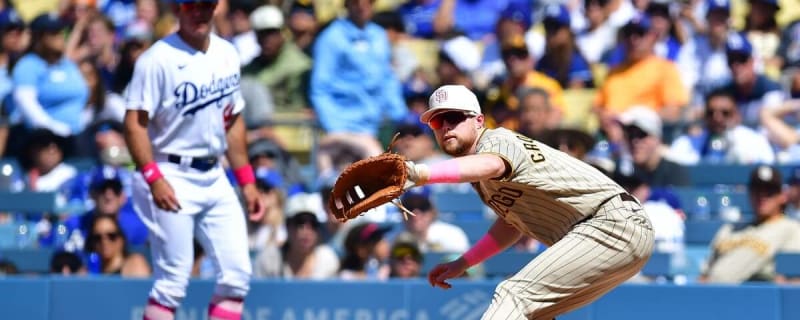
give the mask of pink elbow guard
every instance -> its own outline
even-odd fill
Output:
[[[467,263],[470,267],[480,263],[491,257],[501,251],[501,248],[497,242],[492,235],[487,233],[486,235],[482,237],[479,241],[462,256]]]
[[[461,177],[459,165],[457,160],[452,159],[435,163],[429,167],[430,175],[427,181],[429,183],[457,183],[461,181]]]

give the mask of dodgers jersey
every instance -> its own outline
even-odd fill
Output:
[[[244,102],[239,89],[240,77],[240,65],[237,51],[229,42],[213,34],[210,35],[210,43],[206,52],[199,51],[191,47],[180,38],[176,32],[158,41],[139,57],[136,63],[132,80],[129,85],[127,97],[127,109],[132,110],[146,110],[150,119],[148,131],[152,144],[154,154],[172,154],[195,157],[216,156],[223,154],[227,147],[226,136],[226,121],[243,110]]]
[[[495,154],[503,158],[510,166],[511,170],[508,175],[500,179],[486,180],[474,183],[473,186],[484,202],[508,223],[514,226],[523,233],[536,239],[549,246],[561,239],[575,224],[594,214],[603,202],[625,190],[604,174],[586,163],[567,154],[515,132],[504,128],[484,129],[478,141],[477,152]]]

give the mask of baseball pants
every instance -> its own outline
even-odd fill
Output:
[[[576,225],[565,237],[539,255],[516,274],[500,283],[496,288],[491,304],[481,319],[551,319],[559,315],[589,304],[636,274],[648,260],[654,248],[654,234],[652,226],[640,204],[634,201],[623,201],[619,196],[615,196],[600,207],[596,215],[589,219]]]
[[[245,217],[241,203],[220,166],[205,172],[179,165],[165,162],[158,165],[174,192],[182,209],[177,213],[161,210],[153,202],[149,187],[140,175],[136,175],[133,196],[135,205],[143,221],[150,230],[150,240],[155,282],[150,294],[151,298],[168,307],[178,307],[185,296],[194,260],[193,240],[195,236],[213,263],[216,276],[215,295],[223,297],[245,297],[248,291],[251,272]]]

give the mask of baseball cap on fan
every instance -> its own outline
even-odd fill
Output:
[[[249,18],[252,28],[256,31],[281,29],[284,25],[284,17],[282,11],[275,6],[269,5],[263,5],[252,12]]]
[[[635,126],[651,136],[658,137],[662,137],[662,122],[660,116],[650,108],[645,106],[634,106],[629,109],[618,116],[617,120],[625,126]]]
[[[432,117],[442,112],[449,111],[458,110],[471,113],[476,115],[481,113],[481,109],[476,96],[471,90],[462,85],[444,85],[435,90],[431,95],[429,99],[429,109],[420,115],[420,120],[424,123],[429,123]]]

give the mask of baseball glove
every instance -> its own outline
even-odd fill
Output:
[[[348,166],[336,180],[328,202],[329,209],[339,221],[343,222],[357,217],[368,210],[390,202],[397,206],[403,211],[405,219],[407,214],[414,215],[401,204],[397,198],[403,193],[408,186],[408,175],[405,158],[398,154],[391,152],[391,144],[388,151],[382,154],[357,161]]]

